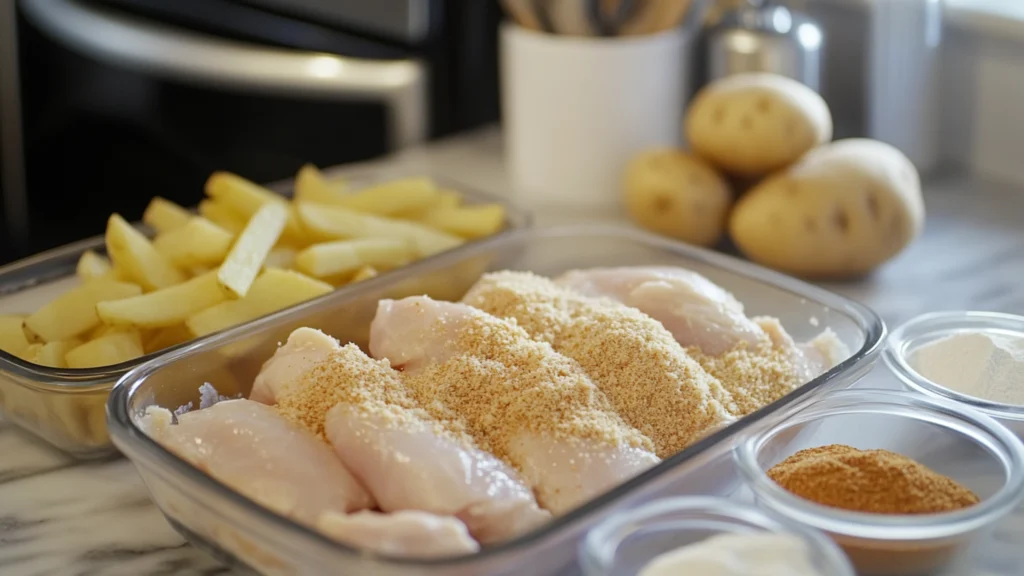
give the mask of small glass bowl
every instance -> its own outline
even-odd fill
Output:
[[[613,514],[592,529],[581,544],[579,558],[585,576],[633,576],[655,557],[675,549],[702,541],[717,534],[732,533],[748,534],[760,532],[795,534],[806,543],[812,564],[820,573],[830,576],[854,576],[853,568],[838,547],[822,533],[771,515],[754,507],[717,497],[676,497],[656,500],[634,509]]]
[[[932,397],[947,398],[964,404],[985,413],[1009,428],[1020,437],[1024,437],[1024,406],[996,402],[968,395],[951,389],[925,378],[914,369],[912,360],[915,353],[925,345],[958,333],[973,332],[1018,336],[1024,338],[1024,316],[990,312],[966,311],[951,311],[930,313],[917,316],[893,331],[887,341],[884,351],[884,359],[890,370],[909,388]]]
[[[1024,500],[1024,443],[990,417],[951,401],[902,391],[870,390],[846,390],[829,393],[772,427],[757,434],[738,446],[735,453],[739,469],[751,488],[759,506],[787,518],[828,533],[843,548],[861,575],[930,574],[959,560],[972,542],[992,532],[996,523]],[[801,449],[840,443],[862,449],[884,449],[899,453],[951,478],[975,492],[982,501],[964,510],[924,515],[885,515],[848,511],[820,505],[790,493],[770,479],[765,471]]]

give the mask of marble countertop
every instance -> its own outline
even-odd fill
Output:
[[[150,502],[147,491],[129,462],[123,459],[79,464],[0,420],[0,573],[6,576],[93,575],[129,576],[182,574],[195,575],[231,573],[206,554],[188,545],[168,524]],[[927,180],[925,194],[928,218],[924,234],[908,250],[870,277],[851,283],[829,283],[825,287],[863,302],[878,311],[891,327],[923,312],[948,309],[972,309],[1024,313],[1024,291],[1019,287],[1024,275],[1024,190],[953,176]],[[449,178],[492,193],[511,194],[502,160],[501,141],[496,131],[488,130],[397,155],[379,166],[404,171],[420,171]],[[605,217],[576,212],[572,214],[538,213],[537,225]],[[881,379],[880,369],[868,379]]]

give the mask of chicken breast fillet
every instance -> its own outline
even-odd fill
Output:
[[[204,409],[188,412],[177,417],[177,423],[173,424],[173,416],[166,408],[150,407],[142,422],[146,432],[163,446],[230,487],[265,507],[309,526],[315,526],[322,512],[331,511],[342,513],[374,507],[373,499],[341,463],[327,444],[305,430],[285,420],[273,408],[249,400],[239,399],[223,401]]]
[[[661,324],[636,309],[608,299],[588,297],[558,285],[549,279],[525,272],[500,272],[485,275],[464,297],[464,302],[498,317],[512,319],[535,339],[549,343],[558,352],[576,360],[610,400],[615,410],[630,424],[652,439],[658,455],[664,458],[675,454],[710,432],[733,421],[734,402],[728,391],[684,350]]]
[[[397,301],[381,300],[371,328],[371,353],[378,358],[386,358],[406,371],[405,383],[421,404],[442,418],[453,416],[464,420],[467,431],[481,446],[515,466],[534,489],[541,504],[556,514],[562,514],[657,463],[649,440],[624,423],[576,363],[554,352],[547,344],[535,341],[513,324],[461,304],[434,301],[422,296]]]
[[[319,520],[317,528],[328,536],[357,547],[388,555],[405,557],[428,558],[455,556],[472,553],[479,550],[479,544],[471,538],[465,525],[454,517],[437,515],[419,511],[401,511],[389,513],[362,511],[347,515],[329,511],[324,513]]]
[[[730,293],[696,272],[678,267],[639,267],[599,268],[569,271],[556,279],[556,283],[586,296],[611,298],[637,309],[662,324],[704,369],[719,380],[730,393],[736,404],[734,414],[741,417],[774,401],[825,371],[849,355],[845,347],[832,332],[826,331],[807,344],[797,344],[775,318],[748,318],[741,303]]]
[[[286,386],[268,386],[277,389],[278,407],[285,417],[328,440],[343,463],[370,490],[382,511],[417,510],[456,517],[467,525],[473,536],[482,542],[500,541],[526,531],[550,519],[550,513],[539,508],[532,492],[512,468],[492,455],[477,448],[456,420],[440,421],[421,408],[407,392],[397,373],[386,363],[373,360],[352,344],[340,348],[335,341],[332,352]],[[292,362],[294,334],[275,356],[285,363]],[[265,365],[265,369],[284,374],[272,360]]]

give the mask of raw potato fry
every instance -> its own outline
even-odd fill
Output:
[[[174,346],[191,340],[194,336],[184,324],[177,325],[156,330],[148,338],[144,338],[143,347],[146,354]]]
[[[231,233],[203,217],[193,217],[182,227],[170,232],[158,235],[153,242],[155,249],[177,265],[186,268],[196,266],[218,264],[224,260],[230,248],[234,237]]]
[[[37,355],[43,348],[44,344],[38,342],[29,344],[21,354],[17,355],[24,360],[35,363],[40,364],[36,360]]]
[[[369,279],[375,277],[379,274],[377,270],[372,266],[365,266],[357,271],[355,275],[352,277],[351,282],[353,283]]]
[[[189,221],[192,215],[188,210],[177,204],[160,197],[154,197],[150,202],[143,214],[143,222],[155,230],[159,233],[164,233],[172,231],[182,227]]]
[[[81,256],[76,267],[76,274],[84,281],[102,277],[109,273],[113,272],[113,267],[108,259],[91,250],[87,250]]]
[[[425,224],[446,232],[470,239],[478,238],[491,235],[497,232],[502,228],[505,218],[505,212],[504,207],[498,204],[481,205],[450,208],[440,208],[428,211],[421,220]]]
[[[264,268],[272,268],[289,269],[294,267],[297,251],[288,247],[277,247],[269,253],[264,263]]]
[[[24,318],[20,316],[0,316],[0,349],[8,353],[19,357],[26,352],[30,344],[23,329]]]
[[[451,190],[440,190],[436,199],[433,203],[420,209],[403,211],[394,215],[393,217],[410,220],[422,220],[425,215],[434,210],[459,207],[462,203],[462,196],[458,192]]]
[[[263,266],[264,261],[282,233],[289,215],[287,207],[274,203],[268,203],[258,210],[237,240],[218,271],[218,279],[223,286],[239,297],[244,297]]]
[[[134,281],[147,290],[153,290],[179,283],[185,280],[185,274],[176,268],[171,261],[157,251],[149,240],[140,232],[134,228],[118,214],[113,214],[108,221],[106,236],[107,249],[116,266],[121,269]]]
[[[456,247],[464,242],[461,238],[416,223],[364,214],[341,207],[310,203],[300,203],[297,209],[304,225],[319,234],[337,239],[352,238],[399,238],[408,240],[414,244],[420,257],[424,257]]]
[[[131,326],[141,328],[158,328],[174,326],[182,323],[193,314],[226,300],[226,294],[220,285],[216,270],[208,273],[180,284],[135,297],[112,301],[101,302],[96,305],[96,311],[101,321],[108,325],[119,326]]]
[[[194,315],[185,322],[194,336],[201,336],[243,323],[327,293],[334,289],[331,285],[308,277],[297,272],[277,269],[268,269],[257,278],[246,296],[239,300],[229,300],[216,305]]]
[[[344,195],[338,204],[351,210],[385,216],[395,215],[404,212],[420,210],[428,207],[438,200],[439,195],[436,185],[431,179],[424,177],[409,178],[382,183],[355,193]]]
[[[210,199],[205,199],[199,202],[198,208],[200,215],[214,223],[230,233],[236,235],[244,229],[247,222],[247,219],[237,214],[230,208],[224,204]]]
[[[384,268],[392,268],[405,265],[412,261],[416,254],[415,248],[406,240],[399,238],[363,238],[351,240],[344,240],[313,245],[298,254],[295,261],[296,270],[317,278],[324,278],[357,270],[366,265]]]
[[[65,358],[68,368],[86,368],[116,365],[143,355],[142,339],[140,333],[136,331],[128,331],[126,332],[115,332],[83,344],[69,351]]]
[[[67,368],[66,355],[73,349],[83,344],[82,341],[77,339],[71,339],[67,340],[61,340],[48,343],[42,345],[31,360],[33,362],[45,366],[59,368]]]
[[[328,204],[340,204],[343,200],[344,196],[337,185],[333,186],[324,179],[320,171],[313,164],[306,164],[300,168],[296,176],[294,186],[294,201],[299,202],[314,202]],[[344,188],[344,182],[340,186]]]
[[[25,319],[25,326],[32,332],[47,342],[67,339],[78,336],[88,331],[100,323],[96,310],[97,304],[106,301],[133,297],[142,293],[142,289],[137,284],[94,280],[71,290],[48,303]]]
[[[225,172],[216,172],[211,175],[206,184],[206,192],[208,196],[227,206],[233,211],[245,219],[252,218],[265,204],[275,204],[288,207],[288,202],[286,198],[239,176]],[[301,244],[305,243],[305,236],[297,217],[294,213],[289,213],[286,226],[281,236],[283,242]]]

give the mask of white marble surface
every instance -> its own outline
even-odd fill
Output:
[[[129,462],[122,460],[79,465],[0,420],[0,573],[5,576],[218,574],[230,572],[210,557],[185,543],[149,501],[146,490]],[[862,301],[877,310],[891,326],[921,312],[944,309],[977,309],[1024,313],[1024,231],[1024,193],[1014,188],[950,177],[931,182],[926,187],[928,223],[924,234],[913,246],[873,276],[856,282],[826,285],[831,289]],[[404,171],[421,171],[448,176],[468,185],[497,194],[510,194],[502,163],[500,139],[494,131],[488,131],[400,155],[385,165]],[[538,225],[596,217],[580,209],[571,214],[540,213]],[[993,543],[1004,541],[1003,551],[1018,544],[1023,531],[1015,523],[1006,527]],[[868,380],[881,382],[882,374],[873,374]]]

